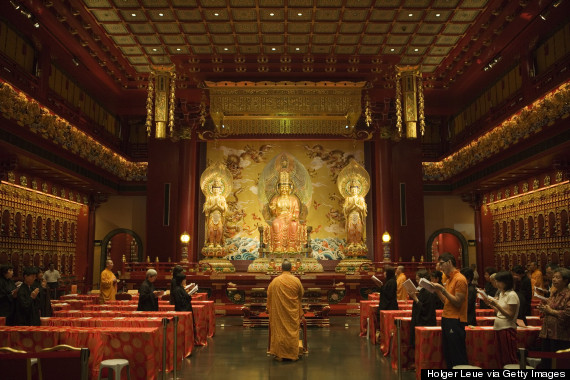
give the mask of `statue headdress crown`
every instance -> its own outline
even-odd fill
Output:
[[[288,172],[284,170],[280,172],[279,177],[279,184],[290,184],[290,181],[289,172]]]

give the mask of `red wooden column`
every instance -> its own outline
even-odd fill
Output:
[[[175,256],[175,261],[180,261],[181,257],[182,247],[180,240],[180,235],[185,232],[191,235],[191,240],[188,246],[188,260],[191,262],[196,262],[198,257],[196,252],[198,227],[197,225],[198,219],[197,213],[200,209],[197,204],[197,189],[199,185],[198,160],[199,148],[195,134],[192,139],[184,139],[180,141],[179,160],[179,184],[178,221],[177,248]]]
[[[374,230],[374,261],[383,261],[383,255],[382,234],[387,231],[392,236],[394,235],[393,224],[393,204],[392,200],[391,169],[391,140],[378,136],[374,142],[373,146],[372,185],[374,188],[374,210],[373,214]]]

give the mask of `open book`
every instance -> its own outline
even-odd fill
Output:
[[[402,285],[405,289],[409,295],[415,294],[417,290],[411,279],[407,279]]]
[[[546,301],[549,299],[541,295],[539,295],[535,290],[534,294],[534,298],[535,297],[542,301]]]
[[[383,282],[374,275],[373,274],[372,279],[375,283],[375,284],[379,286],[383,286]]]
[[[482,299],[480,300],[484,300],[488,299],[488,295],[486,293],[483,289],[478,288],[476,289],[478,298]]]
[[[188,292],[189,295],[191,295],[195,294],[198,290],[198,285],[194,285],[194,287],[190,290]]]
[[[421,278],[419,282],[419,287],[426,289],[428,292],[432,293],[435,291],[435,287],[431,284],[432,283],[424,278]]]

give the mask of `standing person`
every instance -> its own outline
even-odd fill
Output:
[[[438,270],[434,270],[434,271],[430,273],[430,281],[433,282],[438,283],[443,285],[442,281],[443,277],[443,273],[442,272]],[[443,309],[444,304],[442,300],[434,293],[435,295],[434,299],[435,305],[436,310],[440,310]]]
[[[113,261],[109,259],[106,262],[106,268],[102,271],[101,275],[100,294],[100,303],[104,303],[109,301],[113,301],[117,298],[115,298],[117,290],[117,278],[112,271],[113,267]]]
[[[13,323],[13,318],[16,296],[17,298],[17,286],[12,279],[13,275],[13,266],[10,264],[0,265],[0,317],[6,317],[6,325],[11,326]]]
[[[40,326],[39,301],[38,296],[39,292],[39,288],[33,286],[37,276],[37,268],[33,267],[26,267],[23,272],[24,278],[24,282],[18,289],[15,306],[14,319],[14,325],[19,326]]]
[[[299,329],[301,318],[304,318],[301,302],[304,291],[303,287],[299,279],[291,274],[291,263],[285,259],[282,264],[282,274],[272,280],[268,287],[267,298],[267,310],[269,314],[270,342],[269,354],[274,355],[276,360],[298,360],[299,356]]]
[[[529,263],[529,267],[528,267],[530,275],[531,284],[533,291],[536,287],[543,288],[543,274],[537,266],[537,263],[533,261]]]
[[[496,268],[492,267],[487,267],[486,266],[484,275],[485,279],[485,285],[484,289],[487,296],[491,297],[495,297],[496,293],[497,293],[497,289],[494,285],[493,281],[491,281],[491,276],[497,272]],[[486,303],[488,302],[481,300],[480,303],[480,307],[478,308],[484,309],[488,309],[492,307]]]
[[[542,338],[542,351],[554,352],[558,350],[570,348],[570,289],[567,287],[570,282],[570,270],[563,268],[558,268],[553,270],[552,281],[552,291],[549,299],[538,306],[539,310],[544,314],[544,319],[541,332],[538,337]],[[541,368],[551,368],[551,359],[542,359]],[[559,368],[568,368],[567,363],[561,366],[559,362]]]
[[[461,269],[460,273],[464,275],[468,283],[468,294],[467,301],[468,305],[467,310],[467,325],[475,326],[477,325],[476,318],[476,313],[475,311],[476,307],[477,293],[476,288],[474,284],[474,275],[473,271],[471,267]]]
[[[397,300],[408,300],[408,295],[407,291],[403,288],[403,284],[407,279],[407,278],[404,272],[404,267],[400,265],[401,266],[398,266],[395,273],[396,277],[397,287]]]
[[[177,285],[176,282],[176,277],[180,274],[184,272],[184,268],[180,265],[176,265],[172,270],[172,277],[170,291],[170,298],[169,303],[174,306],[173,293]]]
[[[496,299],[491,297],[487,299],[487,304],[493,308],[497,313],[494,323],[493,330],[494,328],[497,341],[499,354],[499,368],[503,368],[507,364],[511,364],[518,363],[517,346],[517,334],[516,332],[517,326],[516,322],[520,305],[519,297],[513,289],[514,281],[512,274],[507,271],[496,273],[495,280],[498,290]]]
[[[399,310],[397,299],[397,283],[395,277],[395,271],[393,267],[387,266],[385,269],[385,283],[373,277],[373,281],[380,287],[380,296],[377,320],[379,324],[380,321],[380,311],[385,310]]]
[[[456,365],[468,364],[465,339],[465,324],[467,321],[467,298],[468,286],[466,278],[455,268],[456,262],[455,257],[451,254],[445,251],[439,258],[440,267],[448,279],[445,288],[442,284],[433,283],[436,292],[438,296],[444,303],[441,323],[442,329],[442,342],[443,354],[449,370]]]
[[[415,292],[408,295],[413,299],[412,312],[410,342],[410,346],[415,347],[415,326],[436,326],[436,306],[435,301],[437,297],[436,293],[431,293],[423,287],[417,294]],[[428,279],[429,273],[425,270],[419,270],[416,274],[416,282],[419,283],[421,278]]]
[[[175,283],[174,289],[171,292],[171,300],[175,307],[175,311],[192,311],[191,297],[185,289],[186,285],[186,276],[182,273],[178,273],[173,279]]]
[[[477,265],[475,264],[471,264],[470,267],[472,269],[473,273],[473,280],[472,282],[475,287],[477,287],[478,286],[479,276],[477,269]]]
[[[548,298],[553,290],[552,285],[552,280],[553,274],[556,269],[558,269],[558,265],[555,263],[548,263],[545,269],[545,274],[543,278],[543,285],[542,289],[546,290],[544,291],[538,291],[538,293],[543,295],[544,297]]]
[[[51,305],[50,290],[47,285],[47,282],[44,277],[44,272],[39,267],[35,282],[34,283],[34,287],[37,287],[39,290],[38,298],[39,302],[39,312],[41,317],[52,317],[53,311]]]
[[[151,268],[147,270],[146,274],[146,278],[141,285],[139,292],[139,297],[137,311],[159,311],[158,302],[158,295],[160,291],[155,290],[153,283],[154,283],[157,277],[157,271]]]
[[[54,263],[49,263],[49,270],[45,271],[44,276],[45,279],[49,288],[50,295],[52,299],[57,299],[57,290],[59,286],[59,282],[61,278],[60,272],[55,269]]]
[[[525,271],[523,267],[519,265],[517,265],[512,268],[511,272],[512,272],[515,284],[514,283],[514,288],[519,298],[520,304],[518,319],[522,319],[526,326],[526,317],[531,315],[531,310],[532,288],[531,282]]]

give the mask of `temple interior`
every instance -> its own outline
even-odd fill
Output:
[[[481,274],[488,265],[505,270],[535,262],[542,269],[551,262],[570,267],[570,15],[570,1],[436,0],[14,0],[0,1],[0,264],[13,264],[15,279],[21,279],[25,266],[48,267],[52,262],[61,274],[60,294],[86,294],[100,289],[100,276],[107,260],[113,259],[121,293],[138,289],[148,267],[158,270],[157,289],[168,289],[173,265],[180,264],[214,306],[215,316],[242,317],[244,327],[265,327],[267,320],[259,317],[267,286],[287,259],[305,287],[309,326],[331,327],[331,321],[360,314],[360,304],[375,288],[370,275],[382,272],[386,265],[403,265],[409,279],[421,268],[432,269],[442,252],[454,254],[460,268],[475,264]]]

